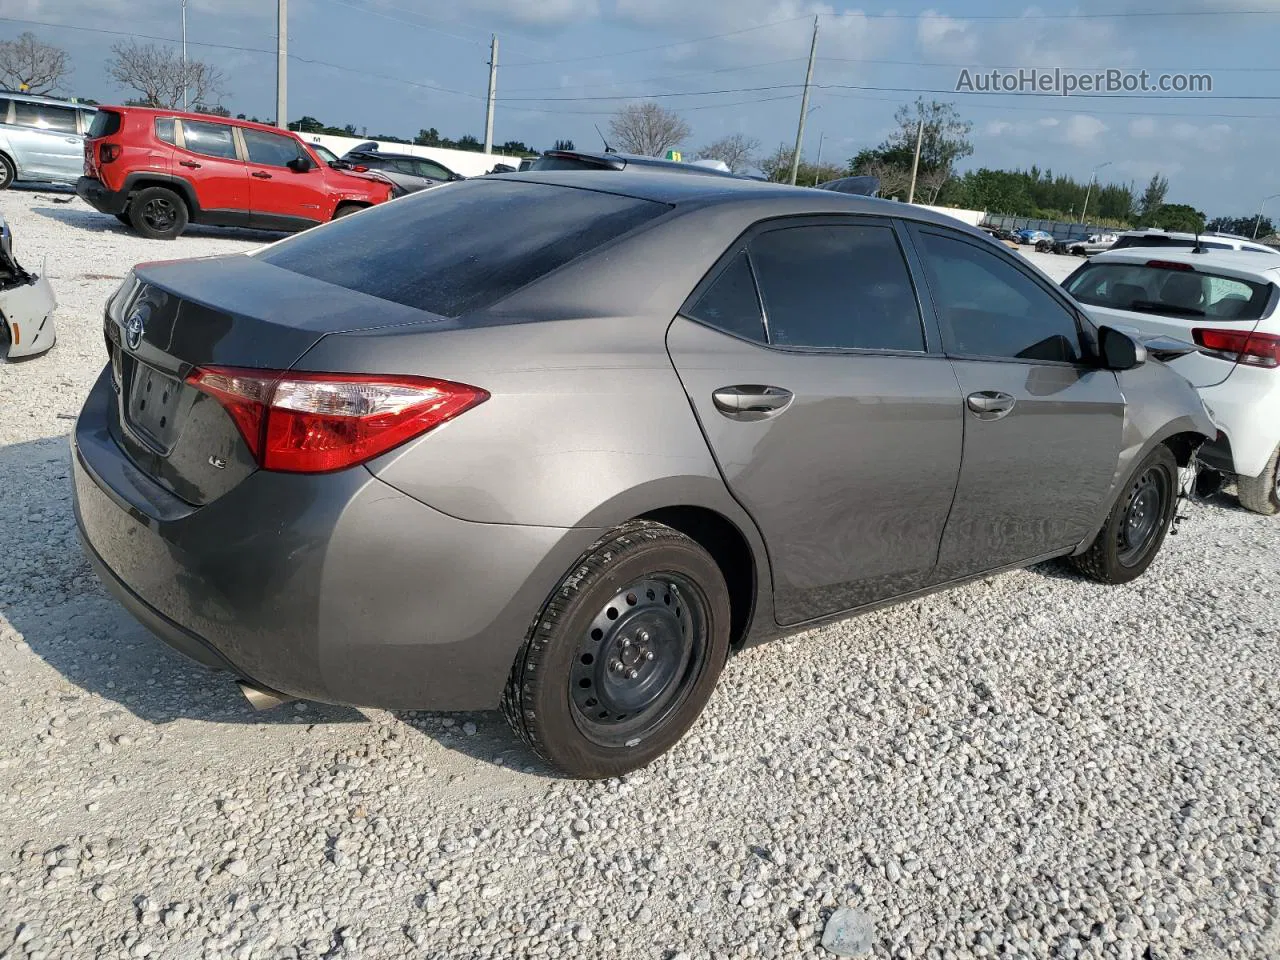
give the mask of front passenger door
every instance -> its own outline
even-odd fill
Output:
[[[297,229],[329,219],[326,184],[321,168],[313,164],[299,141],[293,137],[249,128],[240,128],[247,153],[249,176],[251,226],[267,229]],[[291,168],[289,164],[305,157],[309,166],[304,170]]]
[[[1125,403],[1114,373],[1097,367],[1088,354],[1077,318],[1067,301],[1029,270],[975,238],[941,227],[913,225],[911,234],[924,265],[945,352],[950,359],[965,399],[963,462],[954,504],[942,541],[935,581],[940,583],[1041,557],[1075,545],[1089,536],[1099,505],[1111,487],[1120,453]]]

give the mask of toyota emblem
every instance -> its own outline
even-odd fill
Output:
[[[130,315],[124,326],[126,345],[132,351],[136,351],[141,344],[144,330],[144,320],[140,311]]]

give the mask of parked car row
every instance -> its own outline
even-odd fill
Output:
[[[1197,349],[1165,337],[1147,340],[1090,318],[1088,308],[1017,255],[950,217],[903,204],[626,163],[605,173],[570,169],[473,179],[420,193],[246,255],[138,266],[107,303],[106,362],[73,430],[74,506],[88,556],[105,583],[145,625],[199,661],[230,671],[259,704],[300,698],[397,709],[504,709],[515,731],[551,764],[578,777],[614,776],[648,763],[681,738],[705,705],[730,650],[1011,568],[1059,557],[1106,584],[1133,581],[1155,560],[1175,513],[1181,477],[1220,430],[1190,383],[1162,361]],[[1239,291],[1212,287],[1215,304]]]

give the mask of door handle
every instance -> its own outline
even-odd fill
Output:
[[[198,169],[203,166],[198,162],[188,160],[184,160],[179,162],[179,165],[191,169]]]
[[[83,142],[81,138],[75,137],[69,137],[65,139],[67,143],[75,144],[79,144]]]
[[[739,385],[721,388],[713,392],[712,399],[717,410],[728,418],[743,421],[758,421],[778,415],[792,403],[794,396],[792,392],[780,387],[761,385]]]
[[[997,420],[1006,416],[1015,408],[1016,400],[1012,395],[997,391],[980,391],[969,395],[966,399],[967,408],[981,420]]]
[[[254,178],[263,179],[272,179],[272,174],[262,171],[255,171],[251,174]]]

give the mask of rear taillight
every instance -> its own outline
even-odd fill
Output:
[[[1193,328],[1192,333],[1195,343],[1202,348],[1201,352],[1249,365],[1267,368],[1280,367],[1280,336],[1262,333],[1205,328]]]
[[[461,384],[421,377],[313,373],[218,367],[197,368],[187,379],[188,384],[217,399],[229,413],[261,468],[283,472],[318,473],[340,470],[365,462],[450,420],[489,397],[487,391]]]
[[[362,173],[369,172],[369,167],[361,165],[357,165],[352,167],[353,171]]]
[[[118,159],[121,153],[121,149],[120,145],[112,143],[101,143],[98,149],[98,157],[99,163],[104,164],[110,163]]]

